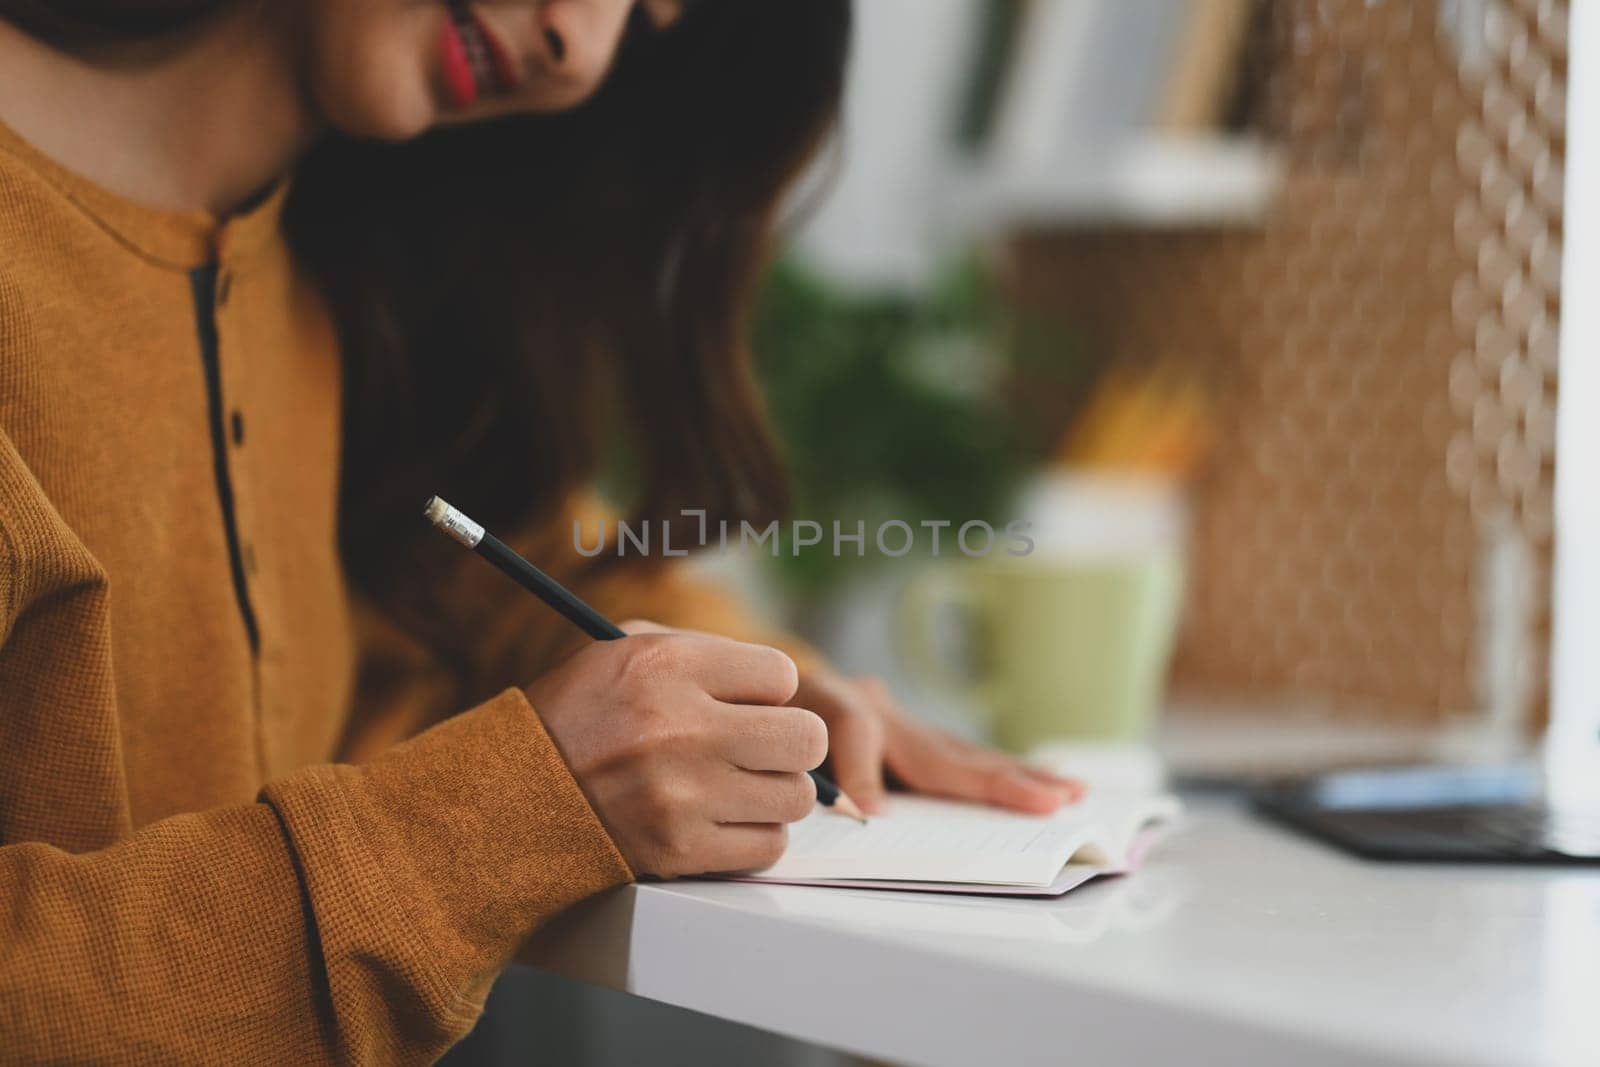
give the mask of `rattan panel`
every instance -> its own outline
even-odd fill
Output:
[[[1477,53],[1446,32],[1433,3],[1281,0],[1263,6],[1248,50],[1241,124],[1280,145],[1288,166],[1286,182],[1262,226],[1210,230],[1063,229],[1019,235],[1013,246],[1017,297],[1024,306],[1065,319],[1109,360],[1133,363],[1176,358],[1198,367],[1215,388],[1221,436],[1216,456],[1196,488],[1191,591],[1175,674],[1179,688],[1218,694],[1317,701],[1404,717],[1435,718],[1477,705],[1478,573],[1486,531],[1503,515],[1527,536],[1535,559],[1528,677],[1542,680],[1546,650],[1565,81],[1565,3],[1512,0],[1491,4]]]

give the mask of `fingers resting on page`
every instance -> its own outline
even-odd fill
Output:
[[[886,772],[915,792],[993,805],[1022,812],[1047,813],[1082,797],[1086,787],[1079,781],[1029,766],[1012,757],[965,740],[921,722],[906,714],[881,680],[849,678],[825,668],[803,672],[792,703],[810,709],[827,724],[829,761],[836,783],[869,813],[885,810]]]

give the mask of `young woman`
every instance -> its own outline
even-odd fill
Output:
[[[874,683],[843,679],[803,648],[754,633],[733,607],[664,564],[579,566],[570,532],[601,462],[620,452],[640,514],[756,518],[781,506],[781,484],[739,335],[780,193],[834,121],[847,35],[846,0],[524,0],[448,6],[435,0],[0,0],[0,902],[0,1058],[28,1062],[425,1062],[470,1028],[491,980],[530,931],[569,903],[626,879],[762,866],[815,795],[804,772],[824,759],[859,804],[880,807],[886,771],[911,787],[1044,812],[1076,788],[917,725]],[[426,528],[417,509],[435,491],[485,519],[607,611],[674,626],[587,647],[527,596]]]

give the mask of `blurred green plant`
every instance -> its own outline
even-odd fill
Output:
[[[1005,305],[976,259],[952,267],[926,292],[866,291],[845,287],[786,259],[770,271],[752,323],[755,362],[790,470],[794,494],[793,517],[821,524],[824,542],[796,554],[786,540],[775,562],[787,591],[801,600],[820,600],[847,578],[883,560],[872,541],[879,522],[892,517],[913,524],[919,550],[926,550],[931,537],[917,525],[923,520],[985,520],[1004,526],[1004,509],[1025,473],[1054,442],[1032,439],[1005,399],[1018,370],[1033,376],[1045,365],[1056,378],[1081,378],[1082,347],[1064,327],[1021,321]],[[849,533],[865,522],[866,556],[858,557],[852,543],[838,557],[831,551],[834,519]],[[944,533],[945,552],[953,551],[953,529]]]

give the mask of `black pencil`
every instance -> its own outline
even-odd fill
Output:
[[[438,496],[433,496],[426,502],[424,514],[434,525],[477,554],[536,596],[595,640],[613,640],[628,636],[623,630],[492,534]],[[854,801],[826,776],[811,770],[810,775],[815,785],[818,802],[863,823],[866,818]]]

